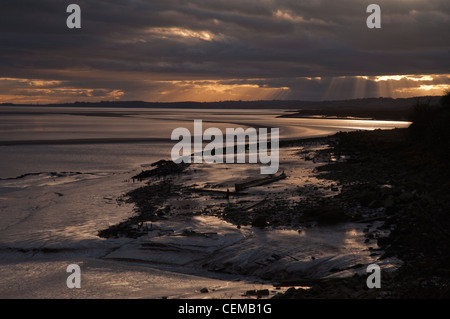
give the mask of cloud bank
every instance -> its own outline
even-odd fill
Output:
[[[282,1],[270,0],[167,0],[163,1],[129,0],[92,1],[28,0],[3,1],[0,5],[0,102],[28,101],[37,103],[47,101],[144,100],[148,101],[293,99],[312,100],[385,96],[398,97],[441,94],[443,90],[450,87],[450,44],[446,35],[450,27],[450,2],[445,0],[415,0],[377,1],[382,10],[382,29],[368,29],[366,25],[366,7],[373,1],[357,0],[311,0],[307,1],[287,0]],[[66,28],[66,6],[75,1],[82,9],[82,29],[71,29]]]

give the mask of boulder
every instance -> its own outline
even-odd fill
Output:
[[[252,227],[256,227],[263,228],[268,226],[270,224],[267,221],[265,216],[263,215],[257,215],[253,221],[252,222]]]

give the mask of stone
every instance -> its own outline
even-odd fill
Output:
[[[391,208],[395,206],[396,202],[396,200],[394,196],[392,195],[390,195],[384,202],[383,204],[385,208]]]
[[[256,216],[252,223],[252,227],[256,227],[263,228],[268,226],[270,224],[267,221],[265,216],[263,215],[259,215],[257,216]]]

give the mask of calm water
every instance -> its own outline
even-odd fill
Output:
[[[170,140],[172,130],[178,127],[185,127],[193,132],[193,120],[198,119],[203,120],[203,128],[216,127],[225,132],[226,127],[280,127],[280,139],[329,135],[339,131],[365,129],[386,129],[408,126],[407,122],[376,121],[366,120],[276,118],[284,112],[280,110],[213,110],[149,109],[83,108],[17,107],[0,107],[0,178],[15,177],[26,173],[72,171],[91,172],[124,170],[151,163],[162,158],[170,158],[171,147],[177,142]]]

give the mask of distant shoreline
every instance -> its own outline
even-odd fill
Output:
[[[352,112],[342,115],[329,114],[325,111],[310,112],[300,111],[293,114],[288,114],[279,116],[277,117],[284,118],[294,118],[317,119],[325,119],[348,120],[366,120],[381,121],[410,122],[408,118],[408,111],[398,114],[377,114],[374,112],[367,112],[367,114],[352,114]]]
[[[88,144],[113,144],[130,143],[161,142],[170,142],[170,139],[162,138],[87,138],[85,139],[72,139],[50,140],[20,140],[4,141],[0,141],[0,146],[6,146],[29,145],[65,145]]]
[[[245,101],[194,102],[196,101],[176,102],[156,102],[134,101],[113,101],[91,102],[83,102],[48,104],[38,104],[34,105],[7,103],[0,104],[0,107],[24,107],[37,108],[41,107],[94,108],[120,108],[124,109],[141,108],[177,109],[228,110],[232,109],[249,110],[266,110],[270,109],[283,111],[287,112],[279,117],[303,118],[320,117],[342,119],[364,119],[381,120],[408,121],[411,108],[420,100],[424,100],[433,104],[437,104],[442,96],[422,96],[424,97],[400,98],[370,98],[346,100],[328,101],[277,100]]]
[[[396,105],[401,106],[410,105],[420,99],[430,100],[432,102],[438,101],[442,96],[420,96],[422,97],[400,98],[383,98],[385,97],[342,100],[325,100],[319,101],[297,100],[259,100],[247,101],[237,100],[206,102],[191,101],[175,102],[158,102],[136,101],[112,101],[90,102],[54,103],[42,104],[0,103],[0,106],[25,107],[101,107],[146,108],[169,108],[206,109],[210,108],[215,109],[231,109],[235,108],[256,109],[301,109],[306,108],[308,109],[320,107],[355,106],[367,105],[375,106],[376,104],[385,105],[384,107]]]

